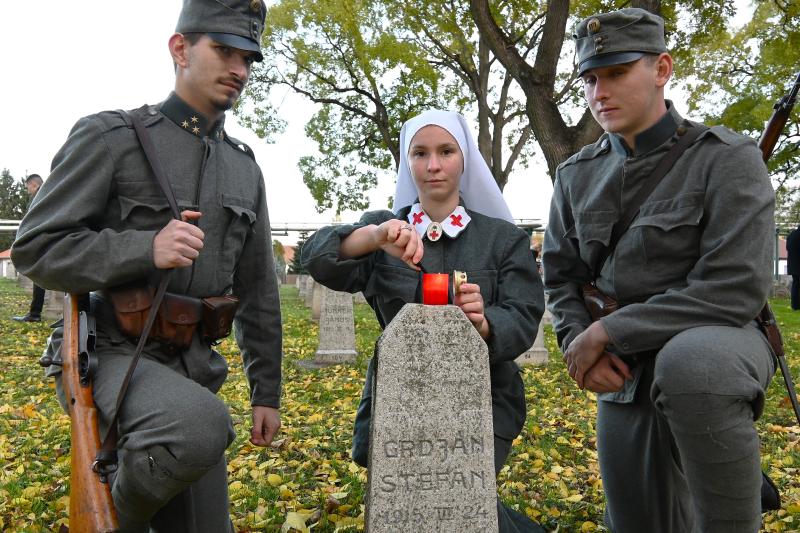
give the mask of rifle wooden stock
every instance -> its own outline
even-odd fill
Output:
[[[63,363],[62,372],[62,381],[71,420],[71,461],[69,521],[71,530],[78,533],[102,533],[118,531],[118,524],[109,484],[101,482],[100,477],[91,469],[100,445],[97,410],[94,404],[91,385],[82,386],[80,376],[79,351],[79,312],[77,295],[66,294],[64,301],[64,316],[63,343],[61,349]]]
[[[762,152],[762,157],[765,163],[770,158],[788,120],[800,89],[800,73],[798,73],[793,86],[788,93],[781,98],[774,106],[774,111],[765,128],[758,143],[759,148]]]

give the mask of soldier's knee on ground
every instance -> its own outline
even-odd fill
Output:
[[[199,465],[187,464],[179,460],[164,446],[154,446],[145,450],[128,450],[121,453],[120,467],[117,473],[112,490],[115,505],[120,519],[122,530],[138,531],[143,525],[148,525],[154,514],[178,494],[203,476],[221,460],[220,455],[213,464]]]

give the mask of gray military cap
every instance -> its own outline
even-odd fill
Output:
[[[573,38],[575,40],[579,65],[579,75],[590,69],[600,67],[631,62],[636,60],[647,54],[659,54],[667,51],[664,36],[664,19],[641,8],[626,8],[615,11],[596,15],[586,18],[575,27]]]
[[[264,60],[259,47],[266,14],[266,7],[262,0],[184,0],[182,8],[175,31],[179,33],[205,33],[215,41],[234,48],[256,52],[258,56],[258,61]]]

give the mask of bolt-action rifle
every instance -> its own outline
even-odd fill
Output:
[[[107,476],[94,468],[96,454],[100,446],[97,411],[93,399],[91,378],[95,366],[91,354],[91,340],[94,335],[92,323],[87,313],[79,310],[79,296],[67,293],[64,299],[64,315],[63,338],[61,349],[62,382],[71,422],[71,458],[69,524],[72,531],[83,533],[110,533],[118,530],[118,524]],[[60,363],[45,355],[39,362],[44,366]]]
[[[765,163],[769,160],[790,116],[793,107],[796,102],[800,85],[800,74],[799,72],[790,91],[775,104],[773,113],[766,126],[759,141],[759,148],[762,152],[762,156]],[[800,406],[797,399],[791,375],[786,361],[782,338],[773,312],[767,303],[759,314],[758,320],[776,355],[791,403],[799,424],[800,424]]]

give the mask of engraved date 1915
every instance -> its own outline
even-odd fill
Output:
[[[489,512],[482,506],[478,505],[456,505],[454,506],[435,506],[426,513],[421,509],[415,507],[410,509],[394,509],[381,511],[377,513],[376,517],[378,521],[390,524],[402,524],[412,522],[449,521],[454,520],[474,520],[487,517]]]

